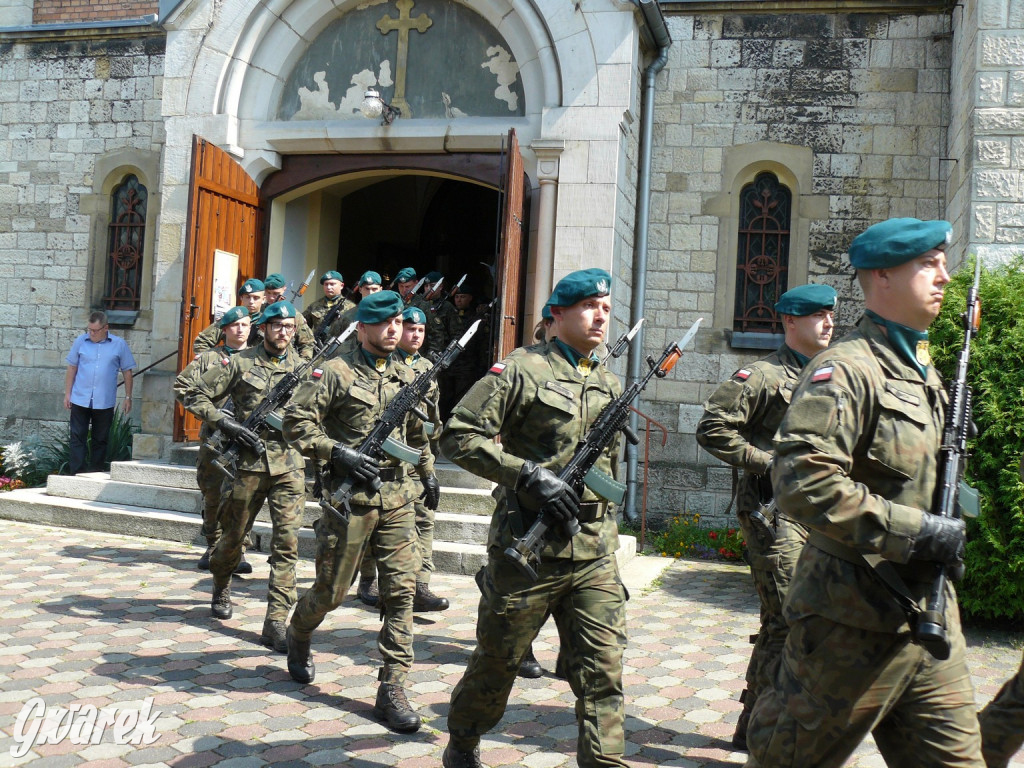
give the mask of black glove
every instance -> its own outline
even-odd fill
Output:
[[[375,459],[347,446],[337,442],[332,449],[331,459],[333,468],[339,479],[350,475],[356,484],[369,484],[379,475],[381,469],[379,464]]]
[[[435,510],[439,507],[440,491],[440,485],[434,473],[421,478],[421,482],[424,488],[424,492],[421,497],[424,501],[426,508],[430,510]]]
[[[541,513],[547,515],[564,524],[577,517],[580,501],[575,491],[566,483],[549,470],[537,465],[530,461],[525,461],[518,479],[516,489],[531,498],[538,506]]]
[[[921,530],[914,541],[911,552],[911,559],[933,561],[949,566],[955,566],[962,562],[965,550],[966,534],[966,526],[962,519],[935,515],[927,513],[923,515]]]
[[[235,440],[241,445],[259,453],[263,451],[262,443],[258,435],[235,420],[231,417],[225,416],[218,422],[216,426],[227,435]]]

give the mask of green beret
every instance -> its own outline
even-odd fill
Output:
[[[335,270],[331,270],[324,273],[321,277],[319,281],[321,285],[328,280],[337,280],[343,283],[344,279],[341,273]]]
[[[948,221],[940,220],[923,221],[915,218],[894,218],[872,225],[854,239],[849,250],[850,263],[856,269],[875,269],[899,266],[931,250],[949,244],[952,238],[952,226]]]
[[[223,328],[236,322],[244,318],[249,318],[249,312],[247,308],[240,306],[235,306],[228,310],[223,314],[218,322],[218,327]]]
[[[469,282],[465,283],[457,289],[454,295],[465,294],[471,295],[475,295],[475,291],[473,286]]]
[[[543,320],[551,320],[553,319],[549,305],[545,305],[542,309],[541,315]]]
[[[402,313],[403,321],[413,324],[425,324],[427,319],[425,313],[419,307],[409,306]]]
[[[238,296],[251,294],[256,292],[260,292],[264,291],[266,286],[261,280],[254,278],[250,278],[244,282],[238,291]]]
[[[426,282],[431,284],[435,283],[443,278],[443,273],[436,271],[431,271],[425,276]]]
[[[403,282],[417,279],[417,274],[414,268],[408,267],[400,270],[399,271],[396,276],[396,281]]]
[[[262,324],[279,319],[295,318],[297,314],[297,310],[291,302],[284,300],[275,303],[264,309],[259,318],[259,323]]]
[[[784,293],[775,305],[775,311],[781,314],[796,316],[805,316],[813,314],[821,310],[835,310],[837,295],[836,291],[830,286],[818,284],[807,284],[792,289]]]
[[[588,297],[609,295],[611,286],[611,276],[606,270],[594,268],[571,272],[561,279],[557,284],[547,303],[550,306],[557,306],[564,307],[571,306]]]
[[[359,279],[358,286],[367,285],[381,285],[382,282],[380,274],[374,271],[365,271]]]
[[[279,273],[273,273],[266,276],[264,280],[265,287],[268,289],[275,289],[284,288],[286,284],[283,276]]]
[[[357,306],[356,320],[366,324],[374,324],[383,322],[402,313],[405,305],[399,294],[393,291],[383,290],[364,297]]]

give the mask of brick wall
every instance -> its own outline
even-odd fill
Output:
[[[35,0],[33,11],[33,24],[70,23],[100,21],[115,21],[137,19],[143,16],[158,13],[158,0],[150,0],[142,2],[135,2],[127,0]]]

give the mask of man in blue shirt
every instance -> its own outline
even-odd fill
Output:
[[[128,345],[122,338],[109,335],[106,313],[97,310],[89,316],[87,332],[76,339],[66,359],[68,365],[66,373],[64,406],[71,411],[70,424],[70,453],[69,470],[72,475],[82,472],[86,465],[86,443],[91,423],[92,435],[90,471],[102,471],[106,457],[108,440],[117,394],[117,372],[123,372],[125,387],[124,414],[130,413],[132,404],[132,369],[137,366]]]

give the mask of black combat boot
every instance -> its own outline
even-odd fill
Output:
[[[740,700],[745,705],[739,716],[734,734],[731,741],[733,747],[739,751],[748,751],[746,738],[748,725],[752,710],[755,697],[751,694],[749,690],[745,690],[741,693]]]
[[[438,596],[431,591],[426,583],[417,581],[413,607],[414,612],[429,612],[446,610],[450,604],[447,598]]]
[[[555,677],[564,680],[568,680],[568,664],[567,653],[563,647],[560,647],[556,662],[556,665],[554,673]]]
[[[535,657],[531,646],[522,659],[519,667],[518,676],[524,678],[533,679],[540,678],[545,672]]]
[[[211,604],[211,613],[213,617],[224,620],[231,618],[233,613],[230,591],[230,582],[222,587],[214,586]]]
[[[279,620],[274,620],[267,618],[264,623],[260,639],[261,644],[274,650],[280,653],[286,653],[288,649],[286,637],[286,629],[283,621]]]
[[[211,555],[216,545],[209,545],[206,550],[197,563],[197,568],[200,570],[208,571],[209,569]]]
[[[389,683],[381,683],[378,690],[374,707],[374,712],[380,719],[385,720],[390,728],[398,732],[414,732],[420,728],[421,718],[410,706],[403,687],[397,684]]]
[[[379,603],[379,594],[375,576],[360,576],[359,583],[357,590],[357,595],[361,602],[370,607],[377,607]]]
[[[480,760],[479,751],[479,746],[474,747],[472,751],[463,751],[455,749],[450,742],[445,749],[442,756],[442,764],[443,768],[485,768]]]
[[[241,555],[241,558],[238,564],[233,571],[234,574],[243,575],[248,575],[253,573],[253,566],[246,560],[244,550]]]
[[[290,626],[286,630],[287,665],[290,676],[297,682],[307,684],[312,682],[315,678],[315,669],[311,652],[311,638],[303,641],[295,638]]]

